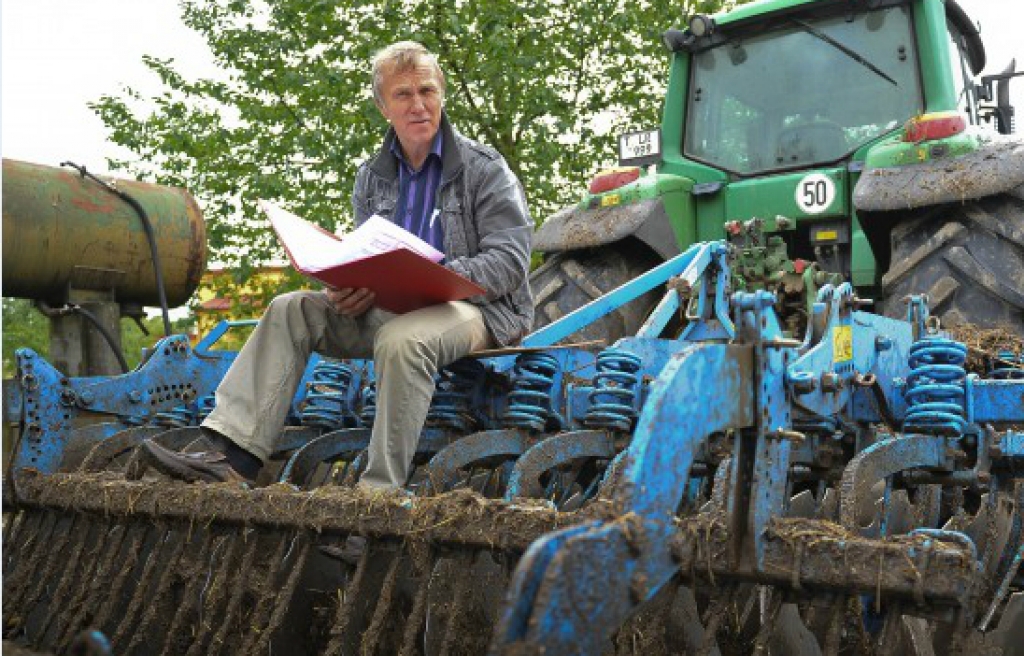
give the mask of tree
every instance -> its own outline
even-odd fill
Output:
[[[32,301],[27,299],[4,297],[2,301],[2,336],[3,376],[7,378],[13,376],[16,370],[15,351],[21,348],[30,348],[46,359],[51,359],[50,348],[50,320],[35,307]],[[119,322],[123,355],[130,368],[136,367],[141,360],[143,349],[151,347],[163,336],[163,324],[160,316],[142,319],[149,333],[143,333],[134,321],[122,318]],[[186,317],[172,322],[172,330],[177,334],[187,334],[193,323],[191,318]]]
[[[145,62],[161,79],[165,92],[149,100],[132,90],[102,97],[91,106],[110,130],[111,139],[136,154],[135,161],[111,161],[112,167],[152,181],[187,187],[203,204],[212,256],[243,270],[277,254],[276,244],[254,206],[257,198],[273,199],[332,230],[350,222],[349,196],[356,167],[377,148],[384,124],[371,99],[368,61],[377,49],[397,39],[418,39],[437,55],[448,77],[447,110],[459,130],[500,150],[524,185],[536,220],[579,198],[585,178],[613,160],[613,135],[623,130],[658,125],[668,60],[659,34],[682,21],[682,13],[713,11],[722,1],[636,0],[569,0],[535,3],[508,0],[260,0],[182,0],[183,20],[207,40],[225,78],[185,80],[170,61],[146,57]]]
[[[16,368],[15,351],[20,348],[30,348],[46,357],[49,350],[49,320],[33,306],[31,300],[3,297],[2,302],[2,337],[3,373],[4,379],[13,376]]]

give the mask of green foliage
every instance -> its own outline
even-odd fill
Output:
[[[2,339],[3,373],[4,378],[13,377],[16,366],[14,355],[16,350],[22,348],[30,348],[45,358],[50,359],[49,319],[36,309],[31,300],[3,297],[2,302]],[[151,346],[163,336],[163,323],[159,316],[143,319],[143,323],[149,331],[149,335],[144,334],[133,320],[122,319],[120,323],[123,354],[130,368],[136,367],[141,359],[142,350]],[[172,321],[172,332],[186,335],[193,322],[190,317]]]
[[[19,348],[30,348],[45,356],[49,350],[49,334],[48,330],[49,320],[37,310],[29,300],[3,297],[2,302],[2,338],[3,378],[13,377],[15,370],[14,351]]]
[[[106,95],[91,105],[110,131],[111,139],[136,154],[136,160],[110,162],[111,166],[152,181],[187,187],[203,205],[213,259],[244,268],[280,254],[254,203],[259,198],[273,200],[330,229],[349,225],[351,185],[356,167],[378,147],[385,125],[372,101],[368,63],[375,51],[398,39],[417,39],[438,55],[448,83],[446,106],[453,123],[463,132],[500,150],[523,182],[536,220],[579,198],[586,178],[615,159],[614,135],[622,131],[658,125],[668,60],[659,35],[692,11],[713,12],[721,1],[638,0],[627,4],[612,0],[566,0],[555,3],[522,3],[509,0],[319,0],[182,0],[183,20],[206,39],[224,75],[218,79],[185,80],[171,61],[147,57],[144,61],[161,80],[165,91],[152,99],[126,88],[120,95]]]

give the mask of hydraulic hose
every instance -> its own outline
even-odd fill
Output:
[[[50,318],[72,314],[79,314],[91,323],[95,329],[99,332],[113,352],[118,361],[123,373],[127,373],[129,368],[122,351],[117,345],[112,334],[92,312],[78,305],[68,304],[61,308],[53,308],[43,301],[36,301],[37,308],[46,316]]]
[[[82,177],[88,178],[96,182],[109,192],[116,195],[130,205],[138,215],[142,223],[150,249],[154,269],[156,284],[160,302],[165,336],[171,336],[171,327],[161,264],[155,235],[147,213],[138,201],[128,194],[120,190],[113,184],[107,182],[88,172],[85,167],[66,160],[60,164],[76,169]]]

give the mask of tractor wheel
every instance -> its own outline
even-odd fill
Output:
[[[636,242],[621,242],[598,248],[563,252],[551,255],[531,276],[531,284],[535,297],[535,329],[551,323],[642,274],[661,263],[661,259],[646,247]],[[610,343],[621,337],[635,334],[660,298],[658,291],[652,291],[611,313],[582,330],[573,334],[567,341],[605,339]]]
[[[906,219],[897,224],[891,233],[892,265],[883,278],[884,314],[902,319],[906,314],[905,298],[912,294],[928,294],[931,314],[938,316],[946,327],[968,324],[987,328],[1001,326],[1024,336],[1024,197],[1020,188],[1011,193],[937,208],[924,215]]]

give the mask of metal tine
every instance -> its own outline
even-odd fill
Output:
[[[167,595],[178,573],[178,565],[185,556],[189,547],[198,548],[199,544],[190,539],[190,530],[184,526],[179,526],[177,532],[177,540],[172,542],[170,557],[165,560],[155,547],[148,559],[138,586],[128,607],[129,609],[115,633],[112,642],[115,653],[131,653],[144,639],[148,631],[138,627],[145,627],[154,620],[163,600]],[[159,563],[164,568],[152,590],[144,584],[151,580],[154,569]],[[133,637],[127,649],[122,650],[118,647],[129,634]],[[131,610],[144,608],[146,612],[136,621],[137,614]],[[172,539],[176,533],[172,530]]]
[[[248,580],[247,573],[252,570],[256,556],[260,549],[261,540],[257,534],[257,538],[251,540],[242,558],[241,564],[238,570],[239,575],[235,576],[232,591],[224,617],[216,633],[209,644],[206,652],[208,656],[216,656],[221,653],[227,639],[228,634],[232,627],[238,614],[247,589],[246,583]]]
[[[429,580],[432,569],[437,560],[438,550],[431,546],[424,546],[423,548],[414,552],[413,561],[415,575],[419,582],[417,586],[412,608],[407,619],[400,652],[400,656],[414,656],[424,627],[429,593]]]
[[[57,644],[67,644],[73,639],[78,629],[86,624],[90,613],[94,606],[89,602],[100,596],[100,588],[106,584],[122,549],[127,531],[123,523],[115,523],[109,532],[97,536],[96,546],[93,552],[94,556],[100,556],[91,575],[87,575],[80,583],[78,594],[70,604],[67,612],[62,613],[66,621],[57,623],[58,637]]]
[[[248,654],[254,653],[255,642],[270,613],[277,591],[276,581],[287,555],[287,551],[297,536],[293,533],[286,533],[280,536],[277,546],[267,564],[263,584],[260,588],[260,597],[250,618],[250,627],[239,653]]]
[[[846,613],[848,601],[848,597],[840,595],[836,600],[833,607],[832,607],[825,638],[825,643],[823,652],[823,656],[838,656],[841,645],[842,623]]]
[[[126,637],[136,632],[131,630],[141,608],[147,613],[155,613],[160,601],[174,577],[174,572],[189,543],[182,533],[177,539],[173,526],[167,526],[159,541],[153,545],[153,549],[147,557],[131,598],[120,621],[113,631],[111,642],[116,653],[122,653],[119,648]],[[163,572],[155,583],[149,584],[156,579],[155,575],[158,564],[164,566]],[[164,559],[164,552],[169,550],[170,554]]]
[[[59,513],[52,512],[54,519],[44,540],[34,549],[31,558],[22,566],[25,579],[24,587],[15,591],[14,598],[5,600],[13,608],[22,608],[22,617],[27,616],[32,607],[43,594],[52,577],[57,577],[62,570],[56,566],[58,558],[63,557],[69,541],[77,532],[80,514],[72,515],[70,526],[64,531],[58,533],[57,529],[62,519]],[[45,562],[40,563],[45,557]],[[53,540],[55,533],[57,538]],[[24,546],[21,551],[25,551]]]
[[[768,598],[767,604],[767,609],[763,614],[761,626],[755,639],[752,656],[759,656],[763,654],[767,654],[769,641],[776,627],[777,619],[782,608],[783,598],[781,593],[775,589],[768,588],[766,593]]]
[[[452,647],[457,636],[456,626],[469,596],[469,587],[471,580],[469,574],[473,568],[473,564],[480,553],[475,551],[469,552],[464,551],[458,553],[455,559],[455,572],[459,573],[452,595],[452,601],[449,612],[448,622],[439,652],[439,656],[447,656],[451,653]]]
[[[343,593],[336,612],[331,631],[332,637],[324,653],[331,656],[341,656],[354,650],[359,629],[357,616],[361,617],[373,591],[378,587],[380,563],[387,557],[387,553],[375,548],[369,541],[356,566],[352,580]]]
[[[226,594],[226,582],[234,576],[240,576],[244,570],[237,570],[235,564],[245,544],[241,536],[232,536],[229,540],[228,552],[220,562],[214,574],[213,570],[214,565],[211,561],[209,573],[206,580],[212,591],[209,597],[203,598],[206,592],[205,586],[200,596],[198,625],[194,634],[194,639],[187,653],[191,656],[197,656],[205,653],[204,646],[219,625],[216,621],[218,615],[217,610]],[[215,549],[212,559],[217,554]]]
[[[91,521],[81,530],[76,532],[70,552],[62,555],[66,566],[62,568],[63,574],[58,581],[56,589],[50,598],[46,616],[41,629],[38,634],[37,644],[47,644],[45,640],[55,619],[63,615],[67,601],[74,590],[74,584],[79,578],[79,573],[83,571],[87,573],[93,571],[91,565],[95,565],[98,552],[98,546],[102,541],[101,537],[106,533],[110,524],[110,519],[99,522]],[[83,553],[89,543],[94,541],[97,545],[88,556],[83,557]],[[95,535],[95,526],[100,526],[99,535]],[[88,577],[84,577],[84,581],[88,581]]]
[[[878,638],[878,648],[877,653],[882,654],[893,654],[898,653],[899,648],[902,637],[903,621],[903,616],[902,609],[899,604],[893,604],[886,609],[885,617],[881,633]],[[952,649],[950,653],[956,653]]]
[[[270,653],[271,649],[270,642],[286,616],[291,600],[298,585],[311,549],[312,541],[308,532],[302,532],[297,537],[299,550],[293,561],[286,583],[277,593],[274,597],[273,611],[266,625],[259,633],[260,640],[253,653]],[[287,553],[284,560],[288,559]]]
[[[401,564],[405,561],[406,547],[404,543],[389,566],[369,625],[363,635],[360,648],[361,654],[370,655],[377,653],[385,624],[395,601],[395,591]]]
[[[107,626],[115,607],[122,596],[122,591],[131,574],[135,569],[144,547],[152,525],[146,522],[132,521],[128,526],[125,541],[124,560],[110,586],[102,595],[92,625],[101,629]],[[161,527],[162,535],[159,542],[154,545],[154,550],[166,537],[169,532],[166,527]]]
[[[47,552],[36,547],[36,543],[45,543],[51,539],[57,522],[57,515],[53,512],[33,513],[29,525],[23,523],[18,540],[11,542],[10,546],[3,546],[6,555],[3,579],[5,601],[9,608],[17,608],[22,597],[33,579],[32,575],[38,573],[38,562]]]
[[[3,533],[2,546],[3,552],[10,554],[11,546],[15,544],[20,540],[22,529],[34,519],[38,517],[41,513],[23,510],[13,513],[10,520],[4,528]],[[4,574],[7,575],[7,562],[10,558],[4,559]]]
[[[697,656],[706,656],[718,650],[717,635],[720,624],[728,612],[736,586],[729,586],[722,590],[721,595],[713,598],[705,616],[703,623],[705,627],[703,639],[697,652]]]
[[[206,562],[211,561],[210,570],[218,552],[225,546],[228,537],[213,530],[207,530],[200,550],[196,558],[190,560],[182,573],[185,586],[169,629],[167,631],[162,654],[169,656],[181,651],[179,641],[182,635],[192,635],[193,631],[183,630],[187,621],[199,603],[201,593],[208,581],[202,574],[207,569]],[[143,626],[141,633],[149,632],[148,627]]]

